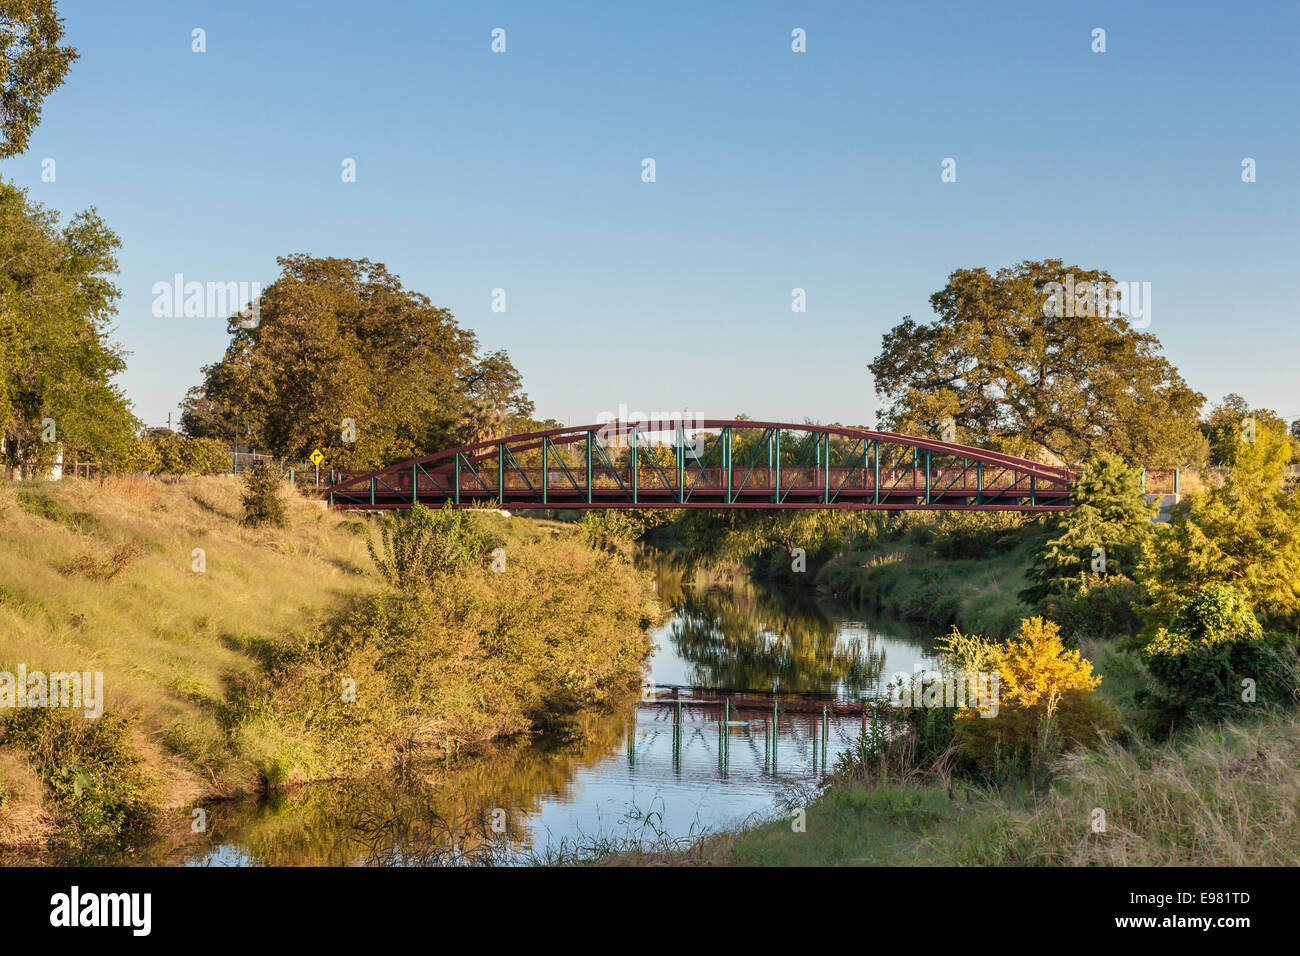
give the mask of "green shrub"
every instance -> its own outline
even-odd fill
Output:
[[[15,710],[1,725],[0,742],[24,753],[51,791],[53,803],[64,820],[64,832],[81,840],[111,837],[147,830],[153,822],[148,797],[148,782],[141,761],[129,741],[129,721],[110,713],[87,720],[81,714],[45,708]]]
[[[526,529],[506,528],[508,560],[499,573],[477,562],[455,575],[439,574],[426,586],[368,594],[320,628],[270,650],[268,674],[236,678],[227,723],[239,749],[250,752],[268,782],[279,783],[353,775],[404,760],[465,751],[498,736],[521,733],[587,708],[604,707],[634,694],[650,644],[645,631],[659,616],[648,585],[623,557],[590,548],[572,536],[531,538]],[[436,512],[415,522],[446,520],[487,521],[471,512]]]
[[[245,524],[254,527],[272,526],[281,528],[287,525],[286,507],[280,496],[282,478],[279,471],[259,463],[243,473],[244,490],[242,497]]]
[[[484,553],[497,543],[483,531],[480,517],[471,511],[456,509],[448,503],[437,513],[419,504],[384,519],[380,547],[368,540],[367,547],[377,569],[388,583],[399,588],[430,583],[439,576],[458,572],[478,562]]]
[[[192,475],[211,475],[228,473],[231,469],[230,451],[225,442],[210,438],[190,438],[182,436],[170,436],[162,448],[163,472]]]
[[[588,543],[594,547],[613,548],[635,541],[651,529],[667,521],[662,512],[652,509],[604,509],[585,511],[577,523]]]
[[[995,717],[984,717],[971,707],[957,714],[955,739],[963,755],[971,762],[976,775],[994,781],[1004,781],[1027,773],[1040,780],[1050,764],[1064,751],[1080,746],[1093,746],[1100,740],[1119,732],[1119,715],[1112,706],[1089,690],[1073,688],[1064,691],[1050,716],[1044,703],[1025,706],[1003,702]]]
[[[1132,573],[1142,548],[1151,536],[1155,506],[1147,503],[1143,492],[1140,472],[1128,468],[1116,455],[1102,454],[1087,464],[1070,488],[1074,506],[1055,521],[1055,535],[1046,540],[1037,555],[1029,576],[1032,583],[1019,595],[1025,603],[1036,604],[1050,595],[1075,589],[1091,570]],[[1097,567],[1102,559],[1107,566]]]
[[[231,469],[230,449],[225,442],[211,438],[193,438],[177,434],[153,434],[136,437],[121,461],[122,470],[135,473],[162,474],[209,475],[228,473]]]
[[[1093,575],[1082,577],[1077,587],[1063,593],[1047,595],[1038,605],[1035,613],[1060,622],[1062,635],[1068,638],[1132,636],[1141,629],[1142,619],[1135,607],[1141,607],[1143,592],[1139,585],[1123,575]]]
[[[913,541],[926,547],[936,557],[949,560],[964,559],[981,559],[1015,550],[1024,540],[1023,530],[1032,522],[1024,516],[1011,512],[944,512],[937,515],[934,521],[914,524],[908,530],[907,536]]]
[[[23,491],[18,494],[18,506],[29,515],[65,525],[75,531],[84,532],[94,529],[99,523],[95,515],[87,512],[69,512],[54,498],[37,492]]]
[[[1181,605],[1168,628],[1160,628],[1144,650],[1144,660],[1156,686],[1139,696],[1156,728],[1166,728],[1187,721],[1221,720],[1263,704],[1281,705],[1295,701],[1300,689],[1294,638],[1265,634],[1243,592],[1228,584],[1209,584],[1196,589]]]

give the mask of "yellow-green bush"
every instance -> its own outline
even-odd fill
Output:
[[[659,614],[647,584],[623,558],[585,547],[574,539],[516,529],[497,518],[506,534],[504,570],[475,565],[456,575],[436,577],[429,586],[368,596],[315,634],[273,655],[270,675],[243,682],[231,713],[235,738],[262,742],[258,762],[271,782],[298,781],[348,775],[392,764],[396,755],[415,757],[481,746],[494,737],[522,732],[580,709],[610,704],[637,686],[650,645],[645,631]]]
[[[960,648],[964,658],[984,657],[999,677],[999,707],[995,716],[986,716],[974,708],[962,708],[955,717],[955,738],[965,757],[995,775],[1013,767],[1033,771],[1042,770],[1047,760],[1063,749],[1082,744],[1089,745],[1118,730],[1118,716],[1111,706],[1092,694],[1102,679],[1092,674],[1091,664],[1076,651],[1065,650],[1056,623],[1036,617],[1023,620],[1016,640],[977,648],[978,641],[947,639],[949,648]]]

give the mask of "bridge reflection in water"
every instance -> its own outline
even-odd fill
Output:
[[[658,755],[664,746],[670,748],[673,773],[681,774],[685,749],[713,748],[717,774],[730,777],[733,746],[761,774],[822,777],[835,765],[831,755],[854,745],[862,734],[886,733],[881,709],[889,706],[886,700],[862,698],[854,700],[827,694],[788,694],[696,688],[674,685],[648,685],[627,736],[626,754],[629,767],[636,768],[637,760]],[[702,760],[689,761],[698,769]]]
[[[864,726],[873,733],[873,710],[887,693],[888,674],[933,666],[932,644],[898,625],[862,618],[848,608],[811,601],[802,593],[773,589],[753,580],[741,567],[701,564],[686,554],[645,547],[637,550],[636,563],[654,575],[658,594],[672,616],[655,630],[645,701],[632,694],[611,712],[583,712],[542,739],[510,741],[474,759],[441,761],[423,772],[315,784],[268,798],[252,798],[211,808],[206,833],[189,835],[181,846],[168,835],[124,858],[90,857],[95,862],[315,865],[363,863],[417,865],[554,861],[603,845],[658,847],[777,815],[834,771],[838,753],[852,748]]]

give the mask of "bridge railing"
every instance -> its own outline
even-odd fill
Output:
[[[1027,497],[1047,505],[1068,494],[1067,483],[1043,479],[1011,468],[981,468],[971,465],[932,465],[928,473],[922,468],[902,467],[883,468],[878,472],[860,465],[832,465],[828,467],[770,468],[766,466],[730,471],[721,467],[685,467],[680,482],[673,470],[634,470],[629,467],[592,469],[591,499],[628,499],[628,503],[650,505],[710,500],[730,494],[733,501],[832,501],[864,497],[896,502],[909,497],[919,502],[968,496],[973,504],[995,504],[1001,499]],[[493,468],[459,472],[445,467],[436,469],[417,468],[379,474],[339,471],[332,476],[333,492],[338,502],[348,506],[404,504],[417,500],[436,505],[446,500],[507,503],[512,498],[534,498],[556,506],[586,504],[589,497],[585,471],[520,467],[499,475]]]
[[[1180,468],[1145,468],[1143,472],[1143,489],[1148,494],[1180,494]]]
[[[1028,460],[944,442],[836,426],[801,426],[743,421],[708,421],[702,427],[715,430],[688,440],[681,429],[672,445],[652,441],[632,430],[625,442],[608,444],[601,428],[557,429],[481,442],[370,472],[333,472],[328,492],[331,502],[346,507],[402,507],[418,501],[435,506],[449,500],[457,504],[492,501],[514,507],[819,507],[1060,509],[1068,506],[1070,471]]]

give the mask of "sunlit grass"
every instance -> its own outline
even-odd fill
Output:
[[[649,643],[645,632],[659,613],[648,581],[622,556],[588,548],[570,526],[483,513],[476,518],[504,547],[505,563],[494,571],[477,565],[399,594],[381,583],[366,548],[379,519],[330,511],[287,490],[288,527],[258,530],[243,525],[239,485],[229,477],[179,480],[129,479],[0,485],[0,670],[103,672],[106,712],[124,728],[120,781],[107,763],[87,785],[106,792],[141,793],[151,812],[271,787],[358,776],[483,746],[496,738],[570,721],[584,708],[605,706],[638,684]],[[47,812],[50,800],[27,780],[34,765],[48,784],[74,771],[75,747],[50,746],[38,762],[30,732],[19,747],[16,732],[0,739],[0,839],[78,828],[67,812]],[[64,724],[42,725],[43,740],[71,740],[63,713]],[[355,701],[339,692],[342,677],[356,683]]]
[[[376,588],[362,537],[337,529],[344,519],[297,495],[290,495],[290,527],[280,532],[258,532],[242,527],[237,483],[231,478],[197,478],[167,482],[150,479],[114,479],[102,484],[73,480],[0,485],[0,633],[0,670],[103,671],[106,712],[133,718],[132,744],[145,760],[161,806],[182,805],[213,783],[214,767],[230,756],[216,715],[231,676],[256,672],[261,664],[248,639],[271,639],[311,626],[339,606],[344,596]],[[135,553],[109,578],[76,570],[108,561],[126,546]],[[253,782],[235,766],[222,782],[226,788]],[[196,764],[173,758],[176,751],[207,756]],[[206,569],[196,572],[194,549],[203,549]]]
[[[1078,749],[1061,757],[1051,787],[1037,795],[1022,787],[985,788],[947,779],[836,780],[824,794],[808,804],[801,830],[795,827],[792,813],[729,832],[703,835],[686,846],[648,846],[647,862],[675,865],[824,866],[828,865],[1025,866],[1293,866],[1300,848],[1300,716],[1271,711],[1239,723],[1196,728],[1175,739],[1111,741],[1095,749]],[[604,862],[635,864],[640,848],[614,847]]]
[[[1096,751],[1078,751],[1064,757],[1055,788],[1034,810],[1011,813],[972,842],[967,857],[972,864],[1115,865],[1138,866],[1292,866],[1300,852],[1300,719],[1294,714],[1268,713],[1259,718],[1226,725],[1201,727],[1172,742],[1140,742],[1124,746],[1113,742]],[[1093,828],[1098,811],[1104,812],[1104,831]]]

